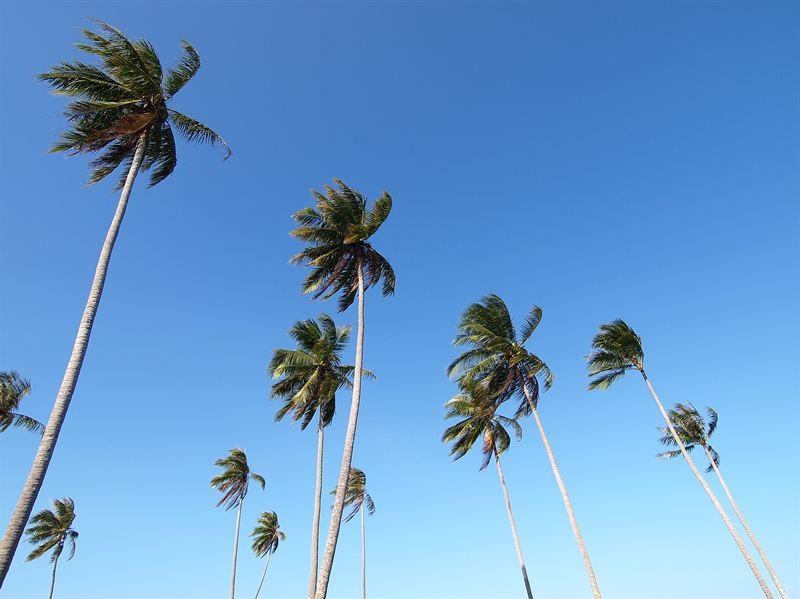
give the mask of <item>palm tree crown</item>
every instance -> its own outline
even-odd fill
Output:
[[[30,382],[22,377],[16,372],[1,371],[0,376],[0,432],[5,432],[11,425],[42,434],[44,428],[43,424],[29,416],[22,414],[17,411],[22,400],[30,394],[31,388]]]
[[[589,390],[608,388],[614,381],[624,375],[627,370],[631,369],[644,370],[644,354],[640,338],[632,328],[623,320],[618,319],[610,323],[601,325],[600,330],[594,338],[592,344],[594,351],[588,358],[589,377],[593,377],[588,386]]]
[[[375,514],[375,505],[371,497],[366,490],[366,475],[362,470],[351,467],[347,484],[347,488],[345,494],[344,506],[351,510],[345,518],[346,523],[351,520],[365,507],[369,515]],[[332,496],[336,491],[335,489],[331,491]]]
[[[290,234],[306,243],[310,246],[291,258],[292,264],[307,264],[313,268],[303,283],[303,293],[312,293],[314,298],[328,298],[340,292],[339,310],[343,311],[353,303],[358,287],[359,269],[363,275],[365,289],[382,281],[383,296],[394,294],[395,274],[389,262],[368,242],[388,217],[392,207],[392,198],[387,192],[383,192],[370,210],[364,196],[338,179],[334,179],[335,187],[325,185],[323,193],[311,190],[317,202],[316,208],[304,208],[293,215],[299,226]]]
[[[28,561],[39,558],[52,549],[50,560],[52,562],[56,561],[62,553],[65,545],[69,544],[69,553],[67,559],[72,559],[76,550],[76,543],[79,533],[72,528],[76,516],[74,502],[71,498],[53,500],[54,511],[47,508],[36,514],[31,518],[30,525],[25,532],[29,537],[29,542],[38,546],[26,557]]]
[[[275,512],[263,512],[259,518],[256,526],[251,534],[252,540],[252,549],[256,557],[260,558],[273,553],[277,550],[279,543],[285,540],[286,536],[280,529],[278,518]]]
[[[720,457],[716,450],[711,446],[709,439],[716,429],[718,420],[718,413],[713,409],[707,406],[708,422],[707,424],[702,415],[690,404],[677,403],[669,412],[669,417],[686,450],[691,452],[696,445],[705,448],[709,453],[715,465],[719,465]],[[659,431],[662,435],[660,442],[667,446],[677,446],[674,438],[667,427],[659,427]],[[658,457],[668,459],[674,458],[681,455],[680,450],[669,450],[658,454]],[[714,469],[710,463],[705,472],[710,472]]]
[[[68,151],[73,154],[102,152],[91,161],[90,184],[100,181],[122,164],[130,164],[139,138],[146,134],[146,142],[141,169],[151,170],[150,186],[156,185],[171,174],[177,163],[173,126],[187,141],[222,145],[226,150],[226,159],[231,152],[223,138],[203,124],[169,107],[168,103],[194,76],[200,67],[200,56],[187,41],[182,42],[183,52],[178,64],[165,75],[154,47],[145,40],[129,40],[119,29],[95,19],[100,33],[86,29],[82,32],[87,41],[76,44],[77,48],[99,58],[99,67],[78,61],[61,63],[38,77],[50,85],[54,93],[75,98],[67,107],[65,114],[71,126],[52,147],[52,151]],[[117,187],[121,187],[129,169],[125,168]]]
[[[212,478],[210,485],[223,493],[216,507],[224,505],[226,510],[239,506],[248,490],[250,480],[255,481],[261,488],[265,488],[265,479],[260,475],[250,471],[245,452],[241,449],[235,448],[230,450],[229,455],[216,461],[215,465],[224,469],[222,473]]]

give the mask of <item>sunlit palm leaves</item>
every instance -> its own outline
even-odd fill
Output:
[[[265,479],[260,475],[250,471],[245,452],[241,449],[235,448],[230,450],[228,456],[215,462],[216,466],[223,468],[223,472],[212,478],[210,485],[223,494],[218,502],[217,507],[224,505],[226,510],[239,506],[248,490],[251,479],[262,488],[265,488]]]
[[[33,418],[18,412],[21,401],[30,394],[31,388],[29,381],[21,377],[18,373],[3,371],[0,375],[0,432],[6,431],[11,426],[19,427],[29,431],[42,433],[44,429],[43,424]]]
[[[33,516],[30,521],[29,526],[25,532],[29,537],[29,542],[37,546],[27,557],[28,561],[38,558],[52,550],[50,561],[53,562],[60,557],[66,545],[69,549],[67,559],[71,559],[75,555],[76,541],[79,535],[72,527],[76,516],[74,501],[69,498],[53,500],[53,510],[47,509],[41,511]]]
[[[707,423],[699,412],[691,405],[677,403],[669,412],[669,417],[681,441],[687,451],[691,451],[697,446],[707,449],[715,464],[719,466],[720,460],[719,455],[710,444],[709,439],[716,429],[718,418],[717,412],[710,407],[706,408],[709,419]],[[659,431],[662,435],[660,442],[665,445],[674,447],[677,445],[674,438],[667,427],[659,427]],[[669,450],[658,454],[658,457],[669,459],[681,456],[680,450]],[[714,469],[710,463],[705,472],[710,472]]]
[[[353,467],[350,471],[345,495],[344,506],[350,509],[350,511],[345,518],[346,523],[353,519],[364,508],[369,515],[373,515],[375,511],[375,505],[371,497],[367,492],[366,479],[365,472]],[[335,489],[330,493],[335,495]]]
[[[279,543],[285,540],[286,536],[280,529],[278,518],[275,512],[263,512],[259,518],[256,526],[251,534],[252,539],[252,549],[256,557],[260,558],[273,553],[277,550]]]
[[[608,388],[614,381],[624,375],[626,371],[633,368],[640,370],[644,368],[644,355],[640,338],[632,328],[620,318],[611,323],[601,325],[599,333],[593,339],[592,346],[595,351],[588,357],[589,377],[593,377],[588,386],[589,390]]]

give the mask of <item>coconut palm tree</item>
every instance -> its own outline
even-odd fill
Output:
[[[263,512],[259,518],[256,526],[251,534],[252,540],[252,550],[257,558],[267,557],[263,573],[254,598],[258,599],[262,587],[265,579],[272,555],[276,552],[280,542],[286,539],[286,535],[281,531],[276,513],[274,512]]]
[[[263,490],[265,486],[265,479],[260,475],[250,470],[244,450],[237,448],[229,450],[229,455],[215,462],[216,466],[223,468],[223,472],[212,478],[210,485],[223,494],[216,507],[224,506],[226,510],[237,507],[237,515],[235,528],[230,598],[235,599],[235,589],[239,535],[243,501],[248,491],[250,480],[255,481]]]
[[[30,394],[31,388],[30,382],[20,376],[17,372],[3,370],[0,374],[0,432],[6,431],[9,427],[13,426],[41,434],[45,427],[37,420],[18,411],[21,401]]]
[[[52,549],[50,560],[53,565],[49,595],[49,599],[53,597],[58,561],[66,544],[70,547],[66,560],[71,560],[76,550],[76,543],[79,533],[72,528],[76,515],[74,509],[74,501],[70,498],[52,500],[54,510],[45,509],[33,516],[25,533],[29,536],[29,542],[37,546],[28,556],[27,561],[39,558]]]
[[[55,152],[65,151],[71,154],[98,154],[91,162],[90,184],[100,181],[122,166],[122,173],[117,186],[121,191],[117,207],[104,241],[89,294],[70,357],[35,459],[0,546],[0,587],[3,582],[43,481],[78,380],[105,282],[110,260],[137,173],[141,170],[150,170],[150,186],[156,185],[171,174],[176,165],[176,153],[173,128],[189,141],[220,145],[231,155],[224,140],[210,128],[171,107],[172,98],[194,77],[200,66],[199,54],[188,42],[183,42],[183,52],[176,66],[164,73],[154,47],[145,40],[129,40],[120,30],[100,21],[95,21],[100,33],[84,29],[85,41],[76,46],[99,60],[98,66],[78,61],[61,63],[40,76],[56,94],[73,98],[65,113],[69,128],[52,148]]]
[[[598,599],[601,595],[589,554],[579,528],[574,509],[538,412],[539,388],[549,389],[554,379],[549,368],[543,360],[526,349],[525,345],[531,338],[542,318],[542,309],[534,305],[525,320],[518,337],[507,306],[499,296],[490,294],[477,303],[471,304],[463,314],[454,344],[470,348],[455,359],[448,368],[448,375],[462,382],[470,380],[479,382],[495,394],[495,403],[516,397],[519,401],[516,418],[532,414],[542,441],[566,510],[573,534],[583,561],[593,595]]]
[[[719,469],[720,458],[718,453],[710,443],[710,438],[717,429],[718,415],[714,409],[707,407],[708,423],[704,420],[703,416],[690,404],[677,403],[669,412],[669,417],[687,452],[691,452],[696,447],[701,447],[709,461],[706,472],[714,471],[734,511],[751,541],[762,559],[782,599],[789,599],[780,581],[765,552],[752,531],[734,499]],[[661,436],[660,442],[667,446],[676,446],[675,440],[667,427],[660,427]],[[669,450],[661,453],[657,457],[669,459],[681,456],[680,450]]]
[[[613,322],[601,325],[592,342],[593,352],[588,358],[588,368],[590,380],[588,390],[605,389],[631,369],[639,371],[645,382],[679,451],[683,456],[696,479],[701,485],[715,507],[756,578],[765,596],[772,599],[772,594],[751,555],[738,534],[724,509],[696,466],[663,406],[646,372],[644,365],[644,354],[640,337],[624,320],[618,319]]]
[[[480,439],[483,459],[479,470],[484,470],[493,457],[494,458],[512,532],[515,547],[528,599],[532,599],[532,592],[506,483],[499,456],[509,448],[511,440],[507,428],[511,429],[518,441],[522,438],[522,429],[516,419],[503,416],[497,413],[499,403],[483,386],[473,381],[466,380],[459,393],[445,404],[447,419],[455,418],[459,421],[446,429],[442,437],[442,442],[451,443],[450,454],[457,460],[463,457]]]
[[[321,314],[317,321],[311,319],[296,322],[289,331],[290,335],[297,343],[297,349],[278,349],[274,353],[268,369],[270,376],[281,379],[272,385],[271,397],[283,399],[284,403],[276,415],[276,420],[281,420],[289,413],[303,430],[317,417],[317,450],[314,511],[312,526],[309,598],[313,599],[316,589],[318,562],[319,531],[321,508],[324,441],[324,428],[330,424],[334,415],[336,392],[342,387],[352,388],[351,376],[355,367],[341,364],[341,353],[348,343],[351,326],[337,326],[329,315]]]
[[[299,226],[290,234],[306,243],[307,247],[292,258],[291,263],[310,266],[311,270],[303,284],[303,291],[317,298],[327,299],[339,293],[339,310],[344,311],[358,298],[358,323],[352,399],[332,515],[329,528],[325,551],[317,580],[316,599],[326,598],[344,507],[344,491],[349,475],[354,445],[361,395],[364,334],[364,294],[371,286],[381,283],[384,296],[392,295],[395,287],[395,274],[389,262],[373,248],[370,239],[387,219],[392,208],[392,198],[384,191],[370,210],[364,195],[334,178],[335,187],[325,185],[324,192],[311,191],[316,200],[316,208],[309,207],[296,212],[294,217]]]
[[[345,500],[344,504],[346,508],[350,508],[350,512],[344,517],[346,523],[352,520],[357,514],[361,513],[362,576],[362,599],[366,599],[366,543],[365,520],[365,512],[372,516],[375,512],[375,506],[374,502],[366,489],[366,476],[364,472],[352,466],[350,472],[345,495]],[[330,493],[335,496],[336,488]]]

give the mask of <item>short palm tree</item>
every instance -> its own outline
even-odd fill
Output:
[[[361,513],[362,577],[362,599],[366,599],[366,546],[365,513],[372,515],[375,513],[375,504],[367,490],[365,473],[359,469],[353,467],[350,471],[347,487],[345,493],[345,500],[344,504],[346,508],[350,508],[350,512],[345,517],[345,522],[352,520],[357,514]],[[336,488],[330,493],[335,495]]]
[[[235,528],[232,571],[230,595],[231,599],[235,598],[235,591],[239,535],[243,502],[248,491],[250,481],[253,481],[264,489],[266,480],[260,475],[250,470],[244,450],[237,448],[229,450],[229,455],[215,462],[216,466],[223,468],[223,472],[212,478],[210,485],[223,494],[216,507],[224,506],[226,510],[237,507],[237,515]]]
[[[272,555],[277,551],[280,542],[284,541],[286,536],[280,529],[278,518],[275,512],[263,512],[259,518],[256,526],[251,534],[252,540],[252,550],[257,558],[267,557],[263,573],[254,598],[258,599],[262,587],[265,579]]]
[[[644,366],[644,354],[640,337],[624,320],[618,319],[610,323],[601,325],[592,342],[593,352],[588,358],[588,366],[590,381],[588,390],[605,389],[631,369],[640,372],[667,426],[669,432],[695,477],[701,485],[719,513],[735,542],[751,569],[766,597],[772,598],[772,594],[751,555],[739,536],[724,509],[696,466],[674,426],[649,379]]]
[[[575,515],[573,506],[539,415],[538,406],[540,388],[548,389],[553,383],[552,373],[544,361],[525,347],[541,321],[542,309],[534,305],[525,320],[518,337],[506,303],[498,296],[491,293],[477,303],[471,304],[463,314],[454,344],[470,348],[455,359],[448,368],[448,375],[463,382],[470,380],[480,382],[495,395],[495,402],[501,402],[515,396],[520,402],[515,418],[532,414],[542,441],[566,510],[573,534],[583,561],[594,597],[599,599],[601,595],[592,564]]]
[[[53,510],[47,509],[43,510],[32,517],[29,526],[25,532],[29,537],[29,542],[37,546],[27,557],[28,562],[38,558],[52,550],[50,560],[53,565],[49,597],[53,597],[58,561],[63,552],[65,546],[69,546],[68,560],[72,559],[76,550],[76,543],[79,533],[72,528],[76,516],[74,502],[71,498],[53,500]]]
[[[0,376],[0,432],[6,431],[9,427],[13,426],[41,434],[45,427],[37,420],[18,411],[21,401],[30,394],[31,386],[28,380],[23,378],[16,372],[1,371]]]
[[[686,450],[690,452],[696,447],[701,447],[709,461],[706,472],[714,471],[734,511],[747,534],[763,561],[782,599],[789,598],[768,558],[734,499],[719,469],[720,458],[718,453],[710,443],[710,438],[717,429],[718,415],[714,409],[707,407],[708,423],[704,420],[703,416],[690,404],[677,403],[669,412],[669,417]],[[675,440],[667,427],[660,427],[661,443],[667,446],[676,446]],[[659,457],[670,459],[681,455],[680,450],[669,450],[659,454]]]
[[[392,295],[395,287],[395,274],[389,262],[373,248],[370,239],[387,219],[392,208],[392,198],[384,191],[370,210],[365,196],[335,178],[335,187],[325,186],[324,193],[312,191],[316,201],[316,208],[308,207],[297,212],[294,217],[299,226],[290,234],[306,243],[307,247],[291,259],[294,264],[308,265],[312,269],[303,284],[303,291],[317,298],[327,299],[339,293],[339,308],[342,312],[358,299],[358,324],[352,398],[334,504],[323,559],[317,580],[316,599],[325,599],[338,540],[344,506],[344,492],[350,471],[359,411],[363,370],[364,320],[364,293],[369,288],[381,282],[383,296]]]
[[[532,599],[532,591],[511,506],[509,495],[499,456],[510,447],[511,438],[506,428],[510,428],[519,441],[522,436],[522,429],[516,419],[503,416],[497,413],[499,404],[493,396],[487,392],[483,386],[471,381],[465,381],[460,393],[445,403],[446,413],[445,418],[459,420],[446,429],[442,437],[444,443],[451,443],[450,453],[456,461],[465,455],[480,440],[483,459],[480,469],[484,470],[493,457],[494,458],[512,532],[515,547],[528,599]]]
[[[122,165],[122,176],[117,186],[121,191],[119,201],[101,250],[91,288],[68,363],[47,425],[31,470],[0,546],[0,587],[4,579],[41,487],[78,380],[105,282],[111,256],[127,206],[133,184],[139,170],[150,170],[150,187],[162,181],[171,174],[176,165],[176,152],[173,128],[187,140],[226,147],[223,139],[207,126],[171,108],[171,100],[196,74],[200,66],[199,55],[189,43],[183,41],[183,53],[176,66],[165,74],[153,46],[145,40],[129,40],[120,30],[100,21],[96,21],[99,32],[84,30],[85,41],[76,47],[99,60],[98,66],[78,61],[61,63],[40,76],[56,94],[73,98],[65,112],[69,128],[51,150],[79,154],[99,154],[91,162],[90,183],[98,182]]]

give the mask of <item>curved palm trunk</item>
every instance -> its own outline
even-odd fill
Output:
[[[258,587],[254,599],[258,599],[261,590],[265,579],[270,562],[272,555],[272,551],[268,555],[263,573]]]
[[[237,508],[237,516],[235,528],[232,571],[230,595],[230,599],[234,599],[235,595],[235,589],[238,553],[238,546],[240,529],[240,525],[243,501],[244,501],[244,497],[242,497]]]
[[[0,584],[1,588],[41,487],[54,452],[55,446],[77,383],[90,338],[95,317],[101,298],[111,256],[127,206],[133,184],[143,159],[147,133],[142,133],[137,143],[129,171],[119,199],[117,208],[102,246],[90,292],[74,343],[71,355],[48,422],[28,476],[3,538],[0,542]]]
[[[723,507],[711,489],[694,463],[676,431],[650,381],[643,369],[639,369],[663,417],[674,440],[694,475],[709,497],[723,520],[744,558],[747,562],[763,591],[764,595],[769,599],[773,598],[772,593],[767,585],[756,564],[734,527]]]
[[[49,599],[53,598],[55,584],[56,576],[56,572],[59,556],[56,556],[53,565],[50,590],[49,593]]]
[[[601,599],[601,594],[589,555],[575,516],[573,506],[562,478],[552,450],[538,414],[538,411],[531,397],[526,385],[523,384],[523,389],[545,448],[549,461],[566,509],[572,530],[574,536],[583,560],[593,595],[597,599]]]
[[[769,561],[765,552],[756,538],[743,515],[739,509],[721,473],[707,448],[704,447],[704,450],[733,509],[756,550],[760,556],[768,571],[782,599],[788,599],[788,595],[781,584],[776,572]]]
[[[510,524],[514,541],[516,551],[522,574],[528,599],[533,599],[533,597],[519,538],[512,510],[509,496],[502,468],[500,462],[499,456],[495,453],[495,459],[500,483],[504,496],[506,509]]]
[[[365,511],[362,507],[361,512],[361,531],[362,553],[362,599],[366,599],[366,544],[365,521]]]
[[[322,425],[322,418],[320,413],[319,417],[318,434],[318,448],[317,455],[314,510],[312,526],[310,580],[308,594],[309,599],[313,599],[316,591],[318,564],[319,542],[319,533],[321,510],[322,488],[323,459],[324,439],[324,429]]]
[[[364,282],[362,268],[360,263],[357,270],[358,276],[358,326],[352,399],[341,464],[323,560],[318,577],[315,599],[326,599],[327,591],[338,539],[344,507],[345,492],[350,471],[361,396],[364,328]]]

